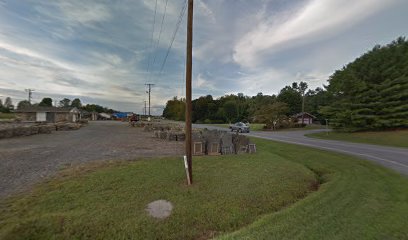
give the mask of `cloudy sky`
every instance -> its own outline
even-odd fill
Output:
[[[38,102],[44,97],[51,97],[55,100],[78,97],[85,103],[96,103],[120,110],[142,112],[143,101],[147,99],[145,83],[153,83],[152,96],[153,113],[161,113],[166,100],[175,96],[184,97],[185,42],[186,14],[183,19],[165,64],[164,60],[186,0],[156,0],[143,0],[123,0],[119,1],[85,0],[0,0],[0,96],[11,96],[15,103],[26,98],[25,88],[35,89],[33,101]],[[193,73],[193,97],[210,94],[216,97],[226,94],[242,92],[247,95],[254,95],[258,93],[275,94],[284,86],[294,81],[307,81],[312,88],[322,86],[333,72],[378,44],[386,44],[400,36],[408,36],[408,1],[402,0],[196,0],[194,16]]]

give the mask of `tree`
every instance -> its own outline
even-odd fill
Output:
[[[255,114],[256,121],[262,123],[266,124],[267,127],[272,129],[275,130],[277,129],[277,125],[284,120],[287,119],[287,114],[289,110],[289,109],[286,103],[279,102],[275,102],[270,104],[262,106]]]
[[[23,109],[31,106],[30,102],[27,100],[23,100],[19,102],[17,106],[17,109]]]
[[[350,131],[375,130],[380,130],[402,128],[407,128],[408,124],[408,41],[404,38],[400,38],[385,46],[376,46],[370,51],[358,58],[341,69],[336,71],[329,79],[329,84],[326,88],[328,93],[332,99],[328,105],[321,108],[320,112],[324,117],[329,119],[334,128]]]
[[[305,82],[300,82],[299,87],[298,89],[302,96],[302,113],[306,112],[305,111],[305,93],[308,87],[307,83]],[[302,114],[302,126],[304,123],[304,114]]]
[[[179,121],[185,120],[185,99],[179,99],[176,97],[172,98],[174,99],[168,101],[166,104],[166,106],[163,112],[163,117],[167,118],[168,119]]]
[[[300,112],[302,108],[302,98],[301,94],[298,89],[297,83],[293,83],[292,86],[287,86],[282,89],[276,99],[280,102],[286,103],[288,107],[289,111],[288,114],[293,115]]]
[[[2,99],[0,99],[0,109],[4,107],[3,104]]]
[[[82,107],[82,104],[80,99],[79,98],[75,98],[71,103],[71,107],[75,107],[79,109],[80,108]]]
[[[224,103],[223,108],[224,113],[227,120],[229,122],[236,120],[237,116],[237,105],[235,101],[231,100],[227,101],[229,102]]]
[[[62,99],[59,103],[59,106],[62,107],[70,107],[71,100],[67,98]]]
[[[14,108],[14,104],[13,106],[12,99],[9,97],[8,96],[5,100],[4,104],[4,108],[5,108],[9,110],[15,109]]]
[[[40,101],[39,106],[46,107],[52,107],[52,102],[53,102],[51,98],[47,97],[48,98],[43,98],[41,102]]]

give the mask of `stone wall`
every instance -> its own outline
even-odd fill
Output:
[[[16,137],[24,136],[28,136],[38,134],[49,134],[55,131],[60,131],[75,130],[79,129],[82,125],[78,123],[59,123],[55,124],[51,123],[27,123],[10,122],[6,123],[0,123],[0,139]]]
[[[36,121],[36,113],[16,113],[16,117],[22,121]]]
[[[57,113],[59,112],[55,113],[55,122],[68,122],[70,121],[69,116],[70,118],[70,114],[68,113]]]

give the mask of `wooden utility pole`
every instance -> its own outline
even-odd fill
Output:
[[[148,103],[148,115],[150,118],[151,114],[151,110],[150,112],[151,106],[151,87],[155,85],[155,84],[148,83],[144,85],[148,86],[148,90],[147,92],[149,96]]]
[[[188,8],[187,31],[187,37],[186,60],[186,101],[185,124],[186,122],[185,129],[186,138],[185,145],[185,149],[187,161],[188,169],[188,173],[189,185],[193,183],[192,172],[192,101],[192,51],[193,29],[193,0],[188,0]]]
[[[302,126],[303,128],[304,120],[304,114],[305,100],[305,95],[303,91],[302,96]]]
[[[145,99],[144,102],[144,109],[143,114],[145,118],[146,116],[146,111],[147,113],[146,109],[146,105],[147,101]]]
[[[28,91],[28,100],[31,105],[32,93],[33,92],[36,90],[32,89],[26,89],[25,89],[27,93]]]

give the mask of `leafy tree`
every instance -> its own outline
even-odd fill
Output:
[[[238,110],[237,105],[235,101],[230,100],[224,104],[222,108],[224,112],[224,115],[228,122],[231,122],[236,120],[238,116]]]
[[[75,107],[79,109],[82,107],[82,104],[80,99],[79,98],[75,98],[71,103],[71,107]]]
[[[280,102],[286,103],[289,109],[288,114],[293,115],[297,113],[301,112],[302,106],[302,96],[298,89],[298,87],[297,83],[293,83],[292,86],[287,86],[282,89],[276,99]]]
[[[71,100],[67,98],[62,99],[59,103],[59,106],[62,107],[70,107],[71,103]]]
[[[83,105],[82,109],[89,112],[96,112],[101,113],[103,112],[113,114],[111,113],[118,112],[112,109],[95,104],[88,104],[84,106]]]
[[[275,102],[270,104],[262,106],[257,112],[256,110],[255,117],[257,122],[266,124],[267,127],[275,130],[280,122],[287,119],[287,114],[289,110],[289,109],[286,103],[279,102]]]
[[[163,112],[163,117],[174,120],[180,121],[185,120],[185,99],[179,99],[176,97],[175,97],[171,100],[169,100],[166,104],[166,106]]]
[[[8,96],[5,100],[4,104],[4,108],[8,110],[10,110],[14,109],[14,104],[13,106],[12,99],[9,97]]]
[[[53,102],[51,98],[47,97],[48,98],[43,98],[41,102],[40,101],[39,106],[48,107],[52,107],[52,104]]]
[[[27,100],[23,100],[19,102],[17,106],[17,109],[23,109],[31,106],[30,102]]]

